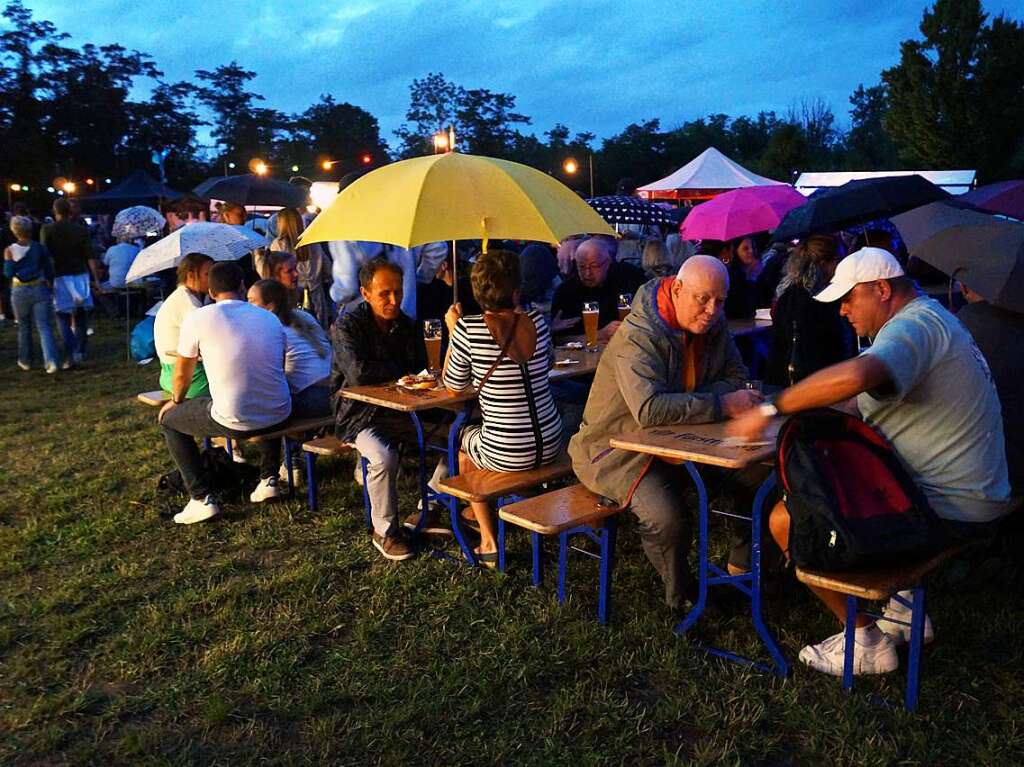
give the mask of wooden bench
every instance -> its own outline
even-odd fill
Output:
[[[458,499],[469,502],[491,502],[573,474],[571,462],[566,454],[562,454],[552,462],[537,469],[513,472],[505,472],[477,469],[447,478],[438,483],[438,488],[443,492]]]
[[[157,407],[161,406],[170,399],[170,394],[162,390],[151,391],[139,393],[136,397],[137,400],[145,405]]]
[[[826,572],[796,568],[797,579],[809,586],[835,591],[847,595],[844,659],[843,688],[848,691],[853,687],[854,634],[857,614],[861,612],[875,618],[911,626],[911,636],[909,646],[908,671],[904,702],[906,709],[913,712],[917,704],[920,661],[926,615],[924,577],[951,558],[961,553],[966,546],[957,546],[942,551],[932,556],[897,565],[888,565],[877,568],[844,572]],[[859,610],[858,599],[874,601],[888,600],[900,590],[912,590],[912,597],[909,603],[898,595],[896,599],[911,609],[911,624]]]
[[[511,524],[531,531],[533,547],[533,584],[540,585],[542,579],[541,556],[541,536],[559,536],[559,562],[558,601],[564,602],[568,560],[569,538],[581,533],[599,545],[599,555],[577,549],[582,553],[599,559],[598,621],[604,624],[608,618],[617,521],[621,508],[599,506],[598,496],[581,485],[576,484],[504,506],[499,509],[499,569],[505,570],[505,524]]]
[[[307,486],[307,501],[311,512],[319,509],[317,484],[315,470],[315,463],[317,456],[326,456],[341,455],[350,451],[355,451],[354,444],[346,442],[332,435],[326,435],[305,442],[301,445],[305,455]],[[372,532],[372,523],[370,515],[370,502],[366,483],[367,461],[360,457],[359,462],[363,480],[362,484],[366,525]]]

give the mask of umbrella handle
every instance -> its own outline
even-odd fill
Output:
[[[457,275],[458,263],[456,241],[452,240],[452,267],[453,289],[453,305],[458,303],[458,273]]]

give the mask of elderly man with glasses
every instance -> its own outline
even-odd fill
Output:
[[[709,256],[691,256],[675,276],[649,281],[638,290],[632,309],[602,354],[578,434],[569,443],[575,473],[587,488],[607,498],[612,505],[628,505],[637,518],[645,554],[663,578],[667,605],[677,610],[683,610],[693,578],[687,563],[693,521],[681,502],[687,491],[685,475],[679,468],[631,451],[608,448],[611,437],[639,428],[684,423],[706,423],[733,416],[760,403],[760,394],[743,388],[748,373],[728,331],[722,311],[729,286],[728,273],[723,263]]]
[[[576,274],[569,278],[556,289],[551,306],[552,321],[551,326],[555,334],[583,334],[582,311],[584,302],[598,302],[600,309],[598,321],[600,343],[607,343],[619,326],[618,303],[621,294],[634,294],[644,281],[643,271],[630,264],[614,261],[614,243],[604,238],[591,238],[580,244],[575,252]]]

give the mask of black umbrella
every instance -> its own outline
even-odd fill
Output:
[[[851,181],[822,193],[801,206],[790,211],[783,219],[772,235],[773,241],[785,241],[815,233],[828,233],[864,224],[874,219],[891,216],[950,196],[947,192],[918,175],[871,178]]]
[[[136,171],[117,184],[102,192],[80,198],[79,202],[84,213],[115,213],[125,208],[137,205],[157,207],[168,201],[181,198],[182,194],[157,181],[143,171]]]
[[[611,225],[619,224],[628,225],[655,225],[676,226],[682,218],[674,211],[660,206],[651,202],[630,196],[619,195],[589,198],[585,201]]]
[[[1024,313],[1024,223],[938,201],[892,218],[892,222],[898,229],[911,254],[950,276],[961,280],[991,303],[1011,311]]]
[[[274,179],[251,174],[242,175],[213,177],[203,182],[194,189],[195,194],[205,198],[225,201],[244,206],[273,206],[298,208],[307,205],[308,189]]]

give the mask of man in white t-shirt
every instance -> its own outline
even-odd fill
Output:
[[[171,455],[179,470],[191,500],[175,518],[176,523],[191,524],[216,516],[220,511],[204,474],[195,437],[223,436],[237,438],[253,437],[279,428],[291,413],[291,399],[284,370],[285,352],[285,332],[275,314],[246,303],[242,269],[233,262],[219,262],[210,267],[209,292],[215,303],[192,311],[182,320],[172,381],[171,400],[160,410],[159,419]],[[280,442],[275,439],[258,441],[261,481],[249,498],[254,503],[278,498],[277,478],[280,459]],[[200,354],[203,359],[211,397],[185,398]]]
[[[993,537],[1000,521],[1018,502],[1010,497],[1000,406],[987,364],[964,326],[935,301],[920,293],[891,253],[879,248],[865,247],[841,261],[830,284],[814,298],[823,302],[841,301],[840,314],[848,319],[858,336],[871,336],[873,345],[859,356],[823,369],[779,394],[774,401],[741,414],[730,427],[735,436],[758,439],[772,417],[843,403],[854,397],[861,416],[888,439],[930,506],[930,536],[940,548]],[[855,626],[854,674],[885,673],[899,666],[895,645],[908,640],[911,592],[899,592],[900,599],[891,600],[879,625],[868,615],[858,614]],[[818,671],[842,676],[844,661],[844,631],[800,651],[800,660]],[[771,533],[784,552],[789,550],[790,516],[784,501],[777,504],[770,516]],[[812,586],[814,593],[842,622],[845,617],[845,594]],[[930,620],[925,619],[924,642],[934,636]]]

